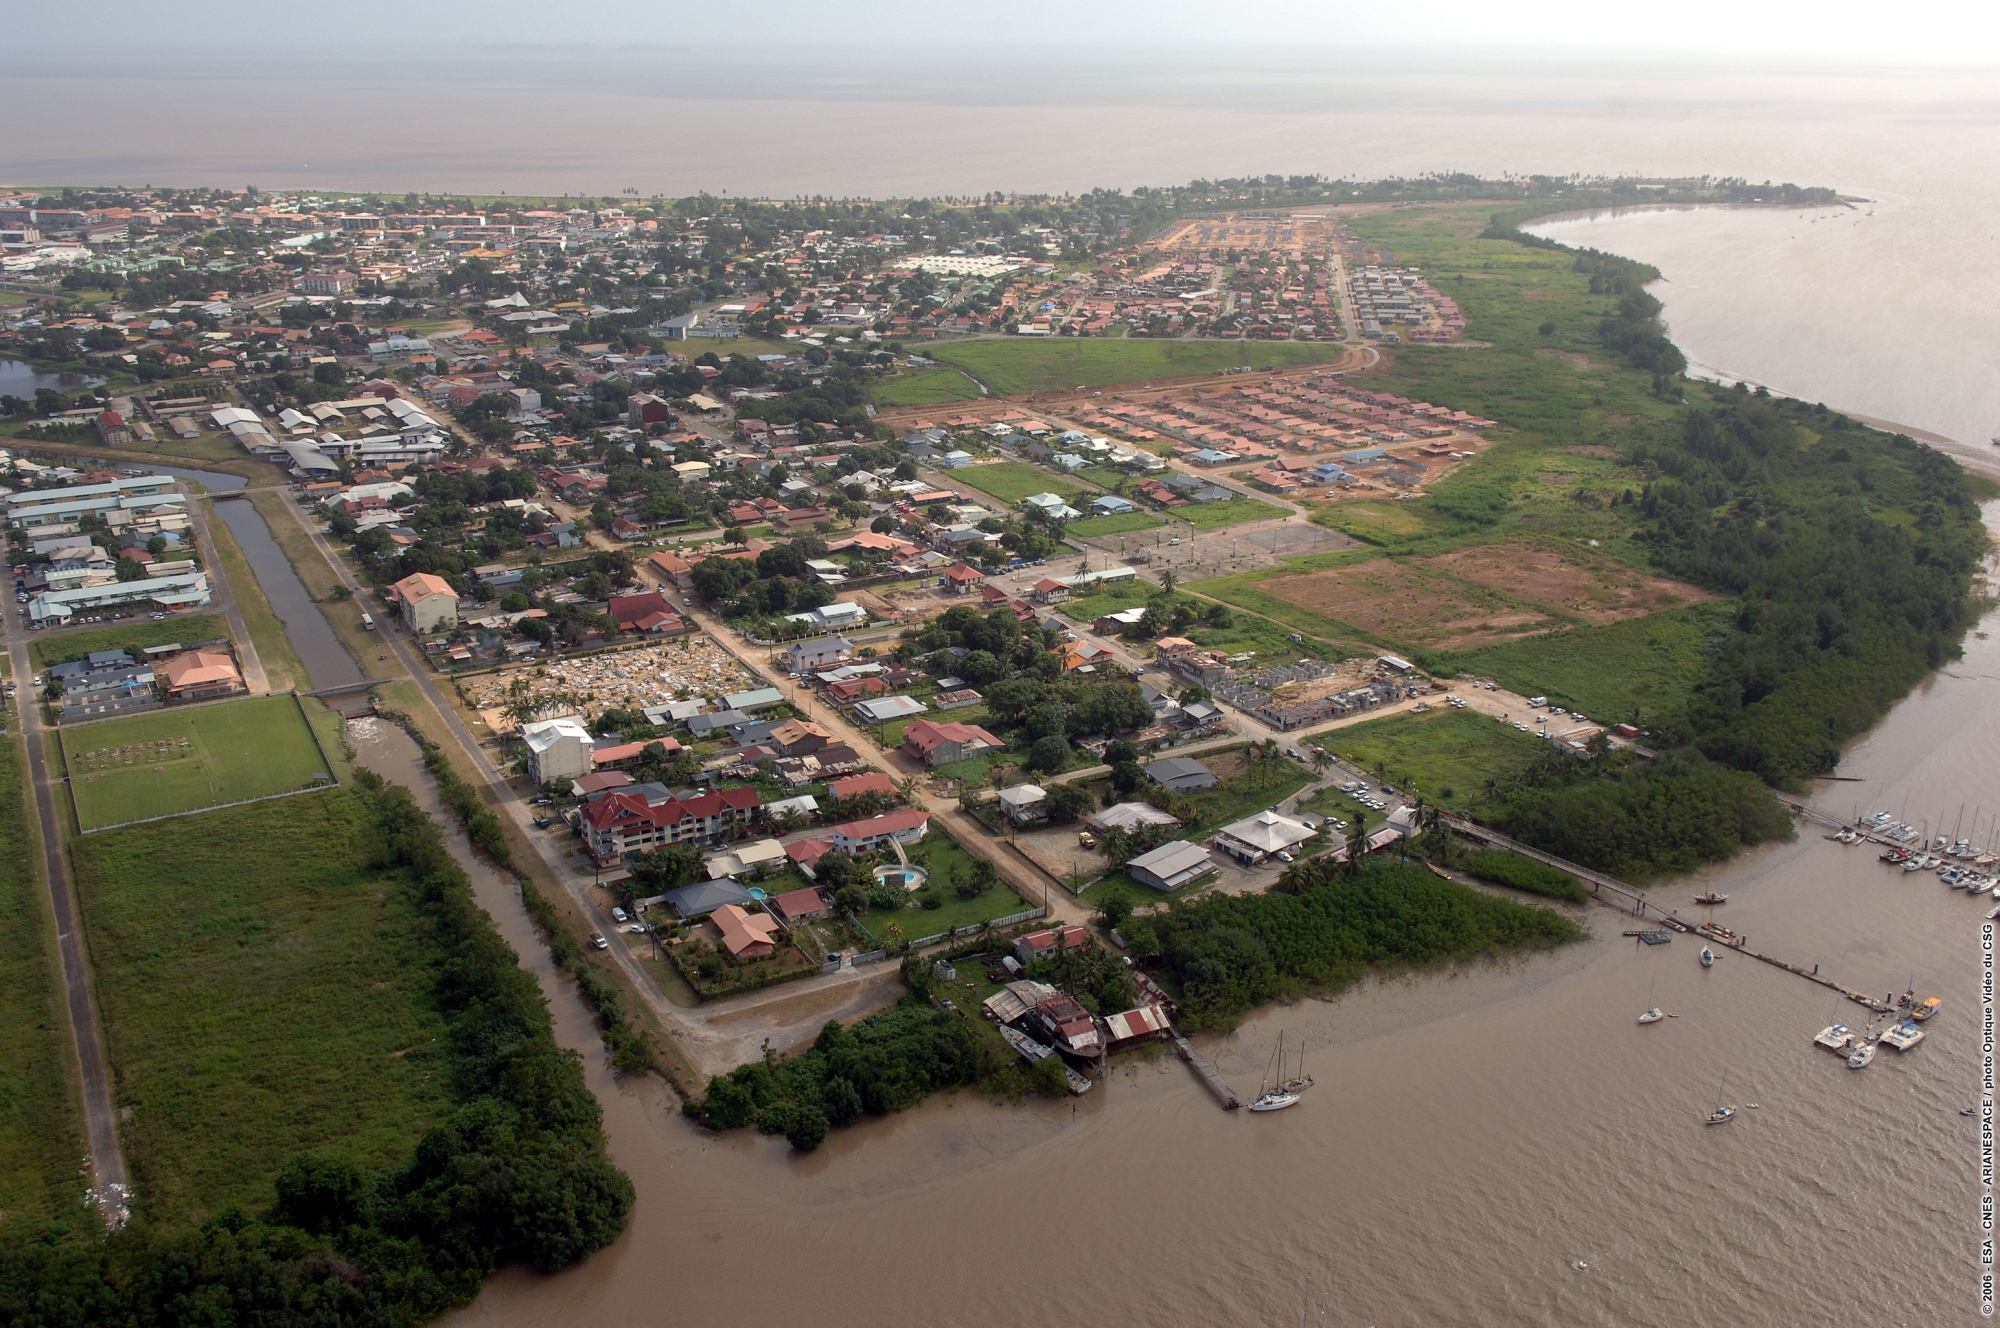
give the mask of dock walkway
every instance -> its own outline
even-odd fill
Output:
[[[1594,899],[1643,919],[1654,915],[1663,925],[1684,933],[1698,933],[1715,942],[1724,951],[1743,954],[1811,981],[1879,1014],[1889,1013],[1892,1008],[1877,998],[1846,987],[1812,969],[1792,964],[1770,955],[1748,949],[1744,939],[1713,923],[1691,924],[1677,916],[1677,912],[1653,902],[1645,892],[1616,879],[1517,842],[1499,832],[1442,812],[1439,819],[1455,832],[1472,841],[1519,854],[1574,875],[1587,884]],[[1797,814],[1823,824],[1842,826],[1843,822],[1799,800],[1780,796],[1782,801]]]
[[[1178,1029],[1170,1029],[1177,1053],[1216,1096],[1225,1109],[1236,1109],[1242,1105],[1239,1098],[1208,1059],[1196,1049]]]

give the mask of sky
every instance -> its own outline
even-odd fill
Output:
[[[1975,66],[2000,64],[2000,6],[1966,0],[1918,0],[1891,7],[1874,0],[1679,0],[1671,6],[1563,0],[1507,5],[1485,0],[1421,0],[1416,4],[1350,0],[1262,0],[1246,6],[1175,0],[763,0],[745,4],[682,0],[600,0],[580,6],[536,0],[350,0],[318,5],[236,0],[93,0],[86,10],[39,0],[0,0],[0,70],[82,55],[248,55],[278,64],[352,48],[469,54],[481,48],[646,45],[832,58],[857,49],[980,52],[1061,60],[1108,51],[1271,55],[1315,47],[1511,53],[1586,51],[1634,60],[1687,59],[1786,64],[1814,62]]]

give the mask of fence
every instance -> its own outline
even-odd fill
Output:
[[[1046,916],[1048,911],[1046,907],[1037,907],[1003,917],[965,925],[947,932],[909,941],[908,950],[915,951],[951,938],[964,937],[991,930],[996,930]],[[852,956],[851,962],[856,965],[880,961],[888,956],[886,948]],[[836,962],[823,965],[820,970],[823,975],[839,971],[842,965]]]

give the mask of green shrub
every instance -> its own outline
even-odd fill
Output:
[[[1588,890],[1580,880],[1569,873],[1515,853],[1489,849],[1472,853],[1466,858],[1465,871],[1479,879],[1577,903],[1585,902],[1589,898]]]

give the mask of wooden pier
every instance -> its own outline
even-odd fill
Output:
[[[1721,951],[1743,954],[1811,981],[1879,1014],[1891,1012],[1891,1007],[1869,995],[1854,991],[1814,971],[1747,948],[1742,938],[1712,923],[1692,924],[1678,917],[1677,912],[1653,902],[1645,892],[1613,878],[1519,843],[1498,832],[1448,814],[1440,814],[1440,820],[1458,834],[1473,841],[1520,854],[1576,876],[1586,884],[1595,900],[1641,919],[1653,916],[1664,926],[1683,933],[1697,933],[1713,941]],[[1781,796],[1781,800],[1797,814],[1823,824],[1841,825],[1845,823],[1798,800]]]
[[[1225,1109],[1237,1109],[1242,1105],[1239,1098],[1222,1077],[1210,1061],[1197,1050],[1178,1029],[1169,1029],[1178,1054],[1218,1099]]]

